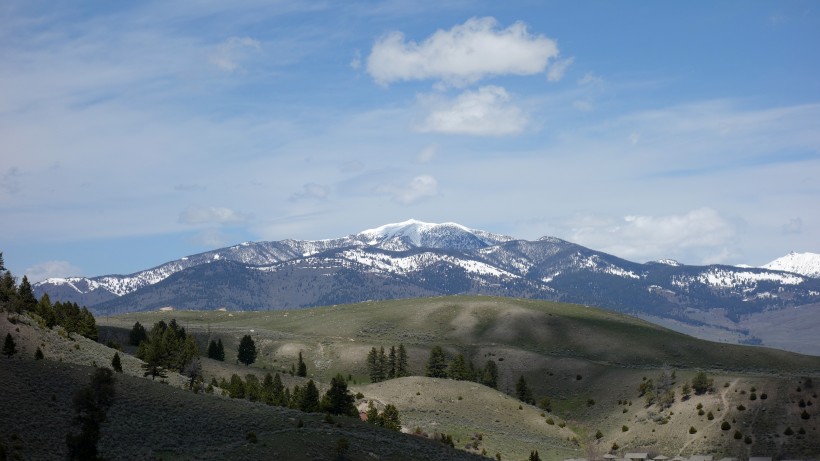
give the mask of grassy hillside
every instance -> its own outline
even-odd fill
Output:
[[[611,451],[647,451],[668,456],[707,453],[729,456],[770,455],[809,457],[820,455],[816,394],[811,377],[820,384],[820,358],[774,350],[701,341],[628,316],[583,306],[537,301],[484,297],[447,297],[377,302],[293,311],[239,312],[148,312],[99,319],[102,338],[126,334],[136,320],[148,327],[158,320],[173,318],[199,337],[202,346],[217,336],[225,345],[228,363],[234,361],[239,338],[246,333],[253,336],[261,352],[253,370],[290,370],[301,350],[308,364],[308,375],[325,382],[336,373],[351,374],[367,398],[396,405],[404,418],[405,430],[451,434],[462,449],[483,433],[480,445],[490,456],[500,452],[505,459],[525,459],[531,449],[538,449],[544,459],[561,459]],[[421,376],[432,345],[441,345],[450,354],[463,353],[479,367],[491,359],[500,370],[500,392],[471,383],[410,377],[367,386],[366,356],[371,347],[388,347],[401,343],[408,348],[411,373]],[[675,371],[675,402],[667,409],[646,405],[637,388],[644,378],[656,380],[662,370]],[[516,401],[504,395],[513,393],[516,380],[523,374],[537,399],[547,395],[553,400],[552,413],[541,416],[541,410],[524,404],[520,411]],[[682,400],[680,389],[699,370],[705,370],[714,381],[715,392]],[[215,363],[206,373],[227,375],[239,366]],[[758,396],[765,391],[767,399],[750,399],[753,386]],[[732,427],[726,432],[720,428],[724,420]],[[799,399],[813,402],[800,408]],[[795,434],[783,434],[789,426]],[[799,416],[806,410],[810,419]],[[598,430],[602,439],[593,438]]]
[[[101,340],[124,340],[135,320],[149,327],[157,320],[174,318],[199,340],[203,350],[210,339],[221,338],[226,347],[227,362],[202,360],[206,379],[290,370],[301,350],[308,364],[308,375],[325,384],[338,372],[352,375],[353,390],[366,396],[358,404],[396,405],[405,431],[435,437],[448,434],[462,453],[458,456],[437,442],[381,430],[353,419],[336,418],[337,425],[323,422],[323,416],[181,390],[185,378],[171,373],[165,385],[141,377],[140,360],[122,354],[125,375],[118,375],[118,397],[102,430],[101,451],[109,459],[258,459],[333,459],[335,445],[341,437],[350,441],[350,459],[451,459],[483,453],[505,459],[524,459],[536,448],[544,459],[562,459],[634,451],[670,456],[700,454],[740,457],[763,455],[791,458],[817,457],[820,453],[818,389],[820,385],[820,358],[766,349],[710,343],[685,336],[630,317],[576,305],[485,297],[452,297],[370,303],[286,312],[153,312],[98,319]],[[72,418],[71,395],[88,381],[92,364],[107,365],[115,351],[91,340],[37,327],[37,322],[24,318],[13,324],[5,313],[0,318],[0,334],[12,333],[19,352],[10,359],[1,358],[0,442],[14,459],[49,459],[65,457],[64,437]],[[441,345],[451,356],[462,352],[478,366],[494,360],[500,372],[499,391],[475,383],[413,376],[369,385],[364,359],[371,347],[388,347],[402,343],[408,348],[411,373],[421,376],[432,345]],[[646,378],[658,381],[662,372],[668,376],[676,397],[667,408],[647,404],[637,388]],[[537,400],[547,395],[553,401],[549,413],[511,398],[518,376],[525,376]],[[234,363],[238,341],[245,333],[253,336],[260,350],[258,361],[250,367]],[[682,398],[681,389],[699,370],[706,370],[714,385],[711,393]],[[285,385],[303,384],[305,379],[283,374]],[[32,360],[37,346],[45,353],[45,361]],[[258,444],[245,439],[250,431],[258,437]]]

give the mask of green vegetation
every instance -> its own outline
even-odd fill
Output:
[[[115,396],[114,379],[111,369],[100,368],[95,370],[89,385],[78,390],[74,395],[73,401],[75,413],[74,421],[75,429],[65,437],[70,460],[86,461],[99,459],[97,445],[100,438],[100,426],[106,419],[106,412],[112,404]]]
[[[214,360],[223,361],[225,360],[225,353],[221,338],[215,341],[213,340],[210,341],[207,352],[207,357]]]
[[[2,353],[9,358],[17,352],[16,345],[10,333],[7,333],[4,342]]]
[[[257,357],[257,352],[255,344],[253,340],[250,335],[244,335],[240,342],[237,354],[237,358],[239,361],[247,366],[255,362]],[[301,361],[301,352],[300,354],[300,363]]]

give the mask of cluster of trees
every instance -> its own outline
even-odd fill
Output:
[[[225,355],[224,347],[220,337],[217,341],[211,340],[208,347],[207,354],[208,358],[220,361],[224,361]]]
[[[374,347],[369,351],[366,361],[369,375],[371,382],[375,383],[390,379],[409,376],[407,352],[404,345],[400,344],[397,348],[391,345],[388,356],[385,352],[384,346],[378,350]]]
[[[492,388],[498,388],[498,368],[494,361],[488,360],[484,367],[479,369],[474,367],[472,361],[468,361],[462,354],[458,353],[451,361],[447,356],[441,346],[434,346],[431,350],[429,358],[426,367],[426,377],[448,378],[458,380],[478,382]]]
[[[310,380],[302,386],[296,384],[292,390],[284,385],[279,374],[272,375],[268,372],[261,383],[256,375],[248,374],[244,380],[237,374],[232,375],[230,381],[223,379],[217,384],[216,379],[212,380],[210,388],[218,386],[232,398],[239,398],[263,402],[269,405],[285,407],[307,412],[324,412],[335,415],[356,416],[358,412],[354,404],[355,398],[348,389],[346,380],[340,373],[331,379],[330,387],[325,394],[321,395],[314,381]],[[398,422],[398,411],[394,419]]]
[[[396,407],[389,403],[380,414],[372,401],[368,404],[368,409],[366,413],[366,422],[399,432],[401,427],[399,413]]]
[[[656,380],[646,378],[640,383],[638,388],[640,396],[644,397],[647,406],[656,404],[661,408],[668,408],[675,402],[675,390],[673,387],[676,382],[676,374],[674,370],[670,373],[663,369]],[[687,391],[684,388],[684,393]]]
[[[67,302],[63,303],[59,302],[52,304],[48,294],[44,294],[38,302],[31,285],[25,275],[18,286],[15,279],[9,271],[5,270],[2,258],[2,253],[0,253],[0,270],[4,274],[0,278],[0,310],[20,314],[33,314],[39,317],[43,325],[52,328],[59,326],[63,327],[68,334],[76,333],[96,341],[99,337],[94,317],[86,307],[81,307],[75,303]]]
[[[144,370],[144,376],[151,376],[153,380],[157,377],[166,378],[165,370],[172,370],[192,376],[192,383],[201,371],[201,366],[198,366],[199,349],[192,336],[187,335],[184,328],[179,326],[174,318],[167,324],[163,321],[157,322],[143,340],[139,343],[136,356],[145,362],[142,366]],[[143,327],[137,322],[130,333],[136,336],[138,330]]]

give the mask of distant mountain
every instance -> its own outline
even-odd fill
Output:
[[[274,242],[245,243],[186,257],[135,274],[46,280],[34,286],[37,295],[48,292],[52,299],[72,300],[102,314],[149,310],[167,306],[188,309],[231,309],[254,310],[295,308],[363,301],[466,293],[564,301],[597,306],[638,315],[678,321],[692,325],[712,323],[723,329],[742,330],[735,322],[748,315],[786,308],[820,303],[820,279],[781,270],[716,265],[691,266],[668,260],[638,264],[552,237],[529,241],[472,229],[454,223],[434,224],[412,220],[390,224],[341,238],[315,241],[286,240]],[[717,323],[701,313],[718,310],[728,324]]]
[[[799,274],[815,278],[820,278],[820,254],[806,252],[802,253],[791,252],[782,257],[776,259],[761,267],[768,269],[786,271]]]

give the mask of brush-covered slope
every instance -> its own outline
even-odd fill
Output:
[[[588,448],[622,454],[626,451],[654,451],[667,456],[707,453],[725,456],[764,454],[805,457],[820,455],[820,438],[810,436],[818,433],[819,406],[811,378],[820,376],[820,358],[758,347],[721,344],[695,339],[622,314],[582,306],[540,301],[466,296],[375,302],[292,311],[239,312],[143,312],[99,319],[105,334],[125,334],[136,320],[146,325],[172,317],[205,340],[218,337],[225,343],[228,361],[233,361],[239,338],[251,333],[261,353],[254,367],[288,371],[302,351],[310,375],[325,382],[337,373],[351,374],[354,382],[369,383],[366,356],[371,347],[407,346],[411,374],[423,375],[431,347],[440,344],[451,358],[461,352],[478,368],[493,360],[500,372],[498,391],[474,383],[414,377],[358,387],[365,395],[383,405],[393,403],[404,416],[405,430],[450,434],[461,449],[475,441],[475,434],[484,434],[480,444],[491,456],[498,452],[506,459],[524,459],[536,448],[544,460],[584,457]],[[637,388],[645,378],[659,381],[661,372],[672,375],[669,385],[676,395],[669,408],[647,405]],[[516,402],[502,394],[514,394],[518,378],[524,375],[537,401],[546,396],[552,400],[551,412],[541,416],[542,410]],[[683,398],[681,388],[703,369],[714,382],[714,392]],[[724,420],[733,427],[730,433],[720,429]],[[794,436],[784,436],[787,426],[794,431]],[[603,434],[599,442],[593,439],[598,430]]]

